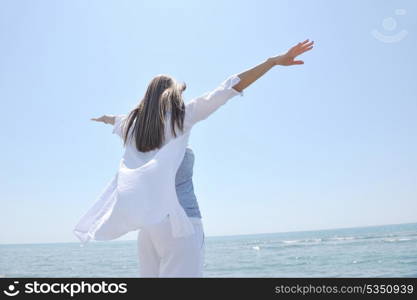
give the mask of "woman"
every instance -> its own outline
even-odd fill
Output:
[[[243,95],[243,90],[258,79],[274,66],[280,65],[285,66],[304,64],[302,60],[294,60],[297,56],[312,49],[314,41],[305,40],[291,48],[287,53],[269,58],[260,64],[239,74],[230,76],[218,87],[211,92],[192,100],[187,104],[183,104],[182,93],[186,87],[167,75],[156,76],[150,83],[143,99],[128,115],[119,115],[115,116],[107,115],[92,120],[114,125],[113,132],[121,137],[126,148],[123,162],[127,168],[145,165],[154,159],[155,153],[173,139],[188,131],[198,122],[205,119],[228,100],[238,94]],[[194,193],[192,180],[194,157],[193,151],[187,147],[181,158],[181,163],[175,168],[175,188],[179,203],[194,227],[193,234],[181,236],[173,234],[172,224],[169,219],[174,217],[169,214],[160,222],[145,226],[138,233],[138,250],[141,277],[202,277],[205,246],[204,241],[204,234],[199,207]]]

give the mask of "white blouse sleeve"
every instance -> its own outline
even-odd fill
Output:
[[[116,134],[122,138],[123,138],[123,128],[124,122],[127,116],[128,115],[121,114],[119,115],[114,115],[115,119],[115,121],[113,127],[112,133],[115,134]]]
[[[240,92],[232,88],[241,81],[237,74],[235,74],[230,76],[220,84],[217,88],[198,97],[193,99],[188,103],[186,105],[186,116],[187,122],[191,128],[195,123],[205,119],[214,112],[221,106],[227,102],[231,98],[237,95],[243,96],[243,92]]]

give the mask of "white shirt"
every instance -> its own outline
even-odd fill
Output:
[[[140,229],[148,225],[160,223],[169,213],[173,237],[184,237],[194,233],[194,228],[178,200],[175,188],[175,175],[184,156],[191,129],[198,122],[205,119],[234,96],[239,94],[243,97],[243,92],[239,92],[232,88],[241,80],[235,73],[229,77],[213,90],[193,99],[185,105],[184,132],[175,138],[172,136],[169,118],[165,122],[165,141],[161,148],[146,152],[138,151],[133,140],[128,141],[117,172],[103,190],[93,205],[79,221],[73,231],[83,244],[91,240],[111,240],[119,237],[131,231]],[[116,115],[112,132],[122,137],[126,115]]]

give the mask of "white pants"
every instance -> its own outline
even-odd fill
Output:
[[[177,238],[173,238],[170,223],[168,217],[162,222],[140,230],[138,234],[138,245],[139,267],[141,277],[203,277],[203,270],[205,250],[205,239],[203,226],[201,218],[189,217],[194,227],[195,232],[192,236]]]

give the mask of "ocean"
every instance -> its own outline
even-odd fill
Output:
[[[206,237],[205,277],[417,277],[417,223],[328,230],[215,237]],[[111,241],[109,242],[92,242],[83,247],[78,243],[22,244],[0,245],[0,277],[139,277],[136,241]]]

